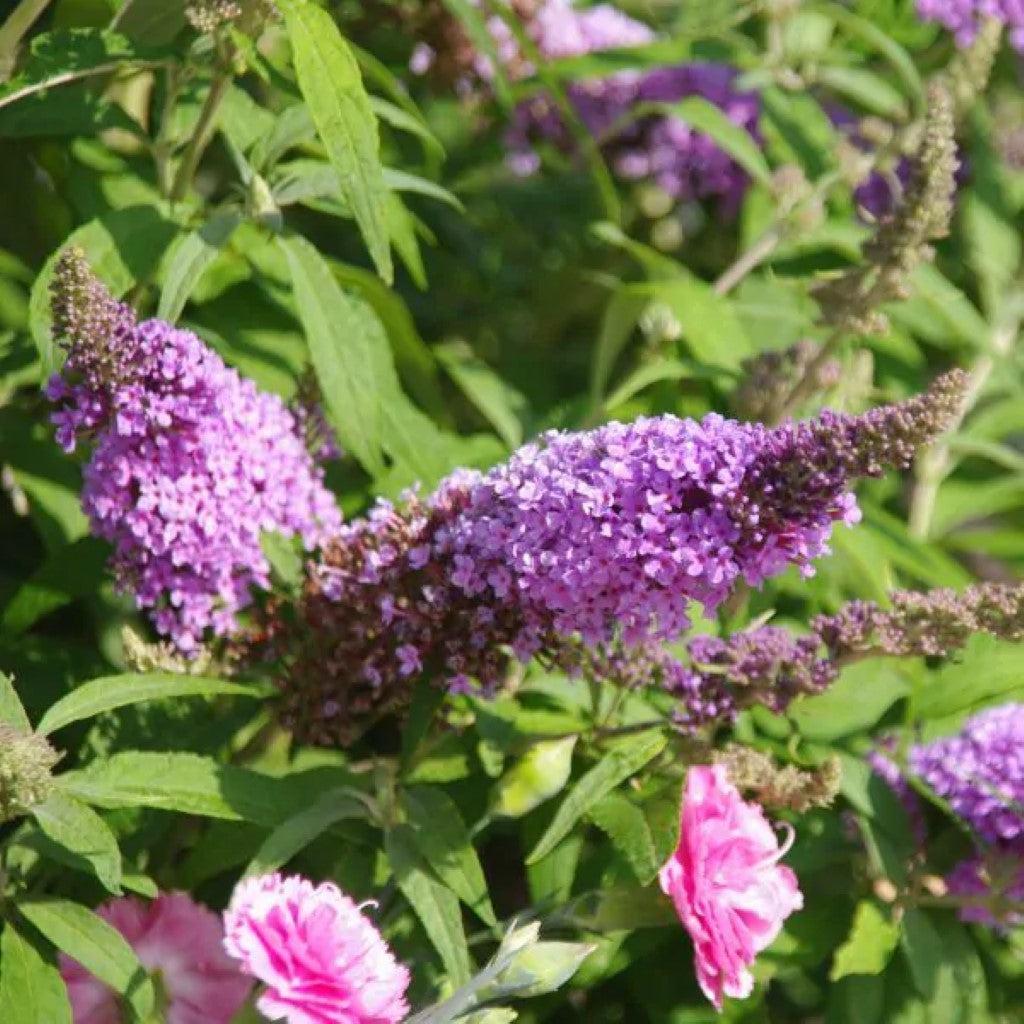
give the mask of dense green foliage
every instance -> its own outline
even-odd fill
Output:
[[[595,945],[570,981],[548,977],[531,1000],[509,995],[522,1023],[1009,1022],[1024,1019],[1023,934],[965,925],[934,884],[972,845],[965,831],[923,787],[931,839],[922,855],[903,806],[863,760],[883,735],[900,758],[912,741],[950,733],[975,709],[1024,698],[1021,648],[983,636],[948,658],[872,658],[849,665],[832,688],[777,715],[756,706],[721,735],[807,770],[839,758],[840,790],[832,807],[783,813],[798,835],[789,857],[806,900],[756,966],[756,995],[715,1015],[694,982],[689,942],[654,878],[675,845],[684,768],[708,752],[670,728],[640,731],[658,701],[531,665],[493,702],[420,688],[406,717],[384,719],[346,750],[299,747],[275,723],[272,681],[258,669],[230,674],[220,657],[188,676],[155,658],[146,672],[123,630],[153,640],[130,595],[117,594],[79,503],[81,459],[56,447],[41,386],[62,359],[52,340],[49,288],[57,252],[77,243],[107,287],[144,313],[187,326],[261,387],[291,400],[312,370],[345,456],[326,475],[349,519],[418,480],[427,491],[456,466],[489,467],[549,426],[580,429],[654,413],[746,415],[749,359],[809,339],[824,342],[841,369],[782,411],[808,416],[822,406],[853,412],[921,392],[942,369],[966,367],[974,385],[960,423],[909,471],[859,485],[863,522],[837,531],[813,578],[791,570],[757,591],[745,589],[696,631],[728,634],[765,619],[797,630],[855,597],[884,603],[892,589],[962,588],[977,580],[1014,581],[1024,570],[1024,368],[1017,343],[1023,310],[1020,58],[1004,45],[984,92],[957,106],[962,171],[950,233],[905,277],[906,298],[885,303],[883,330],[835,330],[819,285],[862,263],[874,228],[856,209],[852,182],[865,173],[826,112],[836,106],[873,118],[883,143],[858,155],[888,167],[913,147],[928,106],[928,85],[958,61],[952,40],[900,0],[792,3],[674,2],[621,5],[659,25],[670,40],[621,55],[595,54],[546,66],[544,88],[604,71],[699,59],[733,63],[762,95],[761,144],[694,107],[690,113],[748,172],[752,181],[734,217],[709,202],[672,203],[652,185],[618,180],[584,140],[582,157],[547,151],[540,172],[520,178],[507,167],[503,131],[512,107],[538,80],[503,82],[471,99],[407,71],[421,3],[286,0],[255,40],[242,25],[200,34],[176,0],[53,0],[27,25],[0,28],[0,196],[0,721],[33,725],[62,753],[53,793],[29,815],[0,825],[0,1022],[69,1022],[53,952],[61,948],[125,993],[144,1022],[154,997],[130,949],[88,910],[115,893],[183,889],[221,909],[242,872],[285,866],[380,903],[377,918],[400,958],[413,966],[415,1008],[447,997],[489,961],[512,918],[540,920],[544,937]],[[276,590],[287,596],[300,574],[295,550],[273,548]],[[580,948],[554,948],[568,977]]]

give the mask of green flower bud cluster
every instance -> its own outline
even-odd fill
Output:
[[[5,723],[0,723],[0,823],[27,814],[33,806],[45,800],[51,791],[53,785],[51,773],[60,756],[43,737]]]

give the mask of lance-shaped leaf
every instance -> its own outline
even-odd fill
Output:
[[[121,855],[113,832],[96,812],[79,801],[60,793],[53,793],[43,802],[32,807],[32,814],[43,834],[52,842],[71,854],[73,860],[81,861],[111,893],[120,894],[122,879]]]
[[[305,0],[290,0],[285,6],[285,20],[293,51],[293,59],[299,86],[321,139],[338,176],[341,191],[356,220],[379,274],[390,283],[393,273],[385,208],[387,192],[380,160],[377,120],[364,86],[357,61],[329,13]]]
[[[0,935],[0,1020],[7,1022],[23,1021],[50,1024],[72,1024],[71,1008],[64,983],[55,964],[39,950],[39,940],[24,935],[16,927],[13,921],[7,920]]]

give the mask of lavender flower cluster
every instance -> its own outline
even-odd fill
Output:
[[[958,46],[967,47],[973,42],[987,18],[1007,26],[1011,43],[1018,51],[1024,51],[1024,6],[1017,0],[916,0],[917,13],[923,20],[937,22],[954,34]]]
[[[341,529],[310,579],[303,610],[304,631],[285,691],[285,721],[291,727],[321,742],[349,727],[355,703],[368,710],[404,701],[404,683],[424,671],[460,690],[475,680],[488,690],[502,682],[505,648],[522,660],[538,654],[566,664],[578,643],[599,651],[619,643],[634,649],[677,637],[690,625],[689,601],[713,613],[741,580],[755,586],[793,564],[810,574],[812,561],[825,552],[834,522],[854,523],[859,516],[850,481],[908,463],[916,446],[940,431],[960,401],[962,374],[941,378],[925,396],[856,417],[825,413],[816,421],[772,429],[710,415],[700,422],[665,415],[580,433],[551,432],[486,474],[458,472],[426,501],[410,495],[401,509],[382,503],[370,518]],[[671,686],[685,692],[690,678],[671,671]]]
[[[53,416],[59,442],[69,452],[86,440],[92,451],[84,470],[82,502],[94,533],[114,544],[113,563],[120,587],[133,593],[139,607],[148,610],[157,629],[186,653],[195,649],[207,630],[226,636],[237,628],[237,613],[250,602],[253,589],[269,587],[269,566],[259,543],[263,530],[299,536],[310,549],[340,527],[341,515],[306,447],[300,424],[278,397],[263,393],[243,379],[193,334],[154,319],[138,324],[130,308],[114,300],[90,271],[82,253],[71,248],[60,256],[54,281],[54,332],[69,352],[63,368],[48,384],[47,395],[58,407]]]

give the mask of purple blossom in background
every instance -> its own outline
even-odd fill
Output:
[[[701,96],[722,109],[730,119],[760,141],[757,125],[760,109],[758,95],[735,89],[735,72],[727,67],[702,62],[647,71],[625,70],[601,77],[577,80],[566,85],[567,98],[583,126],[598,141],[613,170],[627,180],[653,180],[676,200],[718,197],[724,214],[736,212],[749,181],[748,176],[711,138],[691,128],[683,119],[643,109],[643,104],[669,104],[691,96]],[[536,4],[513,4],[506,14],[522,19],[524,29],[543,58],[553,61],[614,49],[646,45],[656,40],[654,30],[606,3],[578,10],[570,0],[544,0]],[[533,145],[542,140],[570,153],[576,149],[573,134],[553,98],[540,91],[517,106],[506,137],[512,169],[523,175],[535,173],[541,161]],[[506,73],[517,80],[535,73],[504,18],[493,14],[486,22]],[[413,54],[412,70],[420,75],[429,69],[436,55],[430,47],[419,46]],[[495,73],[488,56],[476,54],[472,68],[483,81],[492,81]]]
[[[1024,5],[1018,0],[916,0],[917,13],[923,20],[937,22],[953,33],[958,47],[966,47],[973,42],[985,20],[991,18],[1007,27],[1011,44],[1019,51],[1024,51]]]
[[[1007,855],[990,851],[958,863],[945,879],[949,895],[966,900],[966,905],[959,907],[959,918],[965,922],[979,924],[999,931],[1024,924],[1024,867],[1018,854]]]
[[[985,710],[968,719],[958,734],[913,747],[908,758],[910,770],[931,787],[984,841],[1024,851],[1024,704],[1007,704]]]
[[[269,587],[269,566],[259,543],[263,530],[300,536],[309,549],[341,527],[340,513],[307,449],[300,423],[277,396],[261,392],[231,369],[195,335],[154,319],[137,324],[130,308],[114,300],[90,272],[81,252],[70,250],[61,255],[54,283],[55,334],[69,348],[66,364],[50,381],[46,394],[59,406],[53,417],[61,445],[70,452],[81,439],[91,443],[91,455],[85,467],[82,503],[94,533],[114,544],[114,565],[120,587],[133,593],[139,607],[148,610],[158,631],[172,638],[181,651],[193,650],[208,629],[222,637],[237,628],[236,613],[250,602],[252,589]]]

